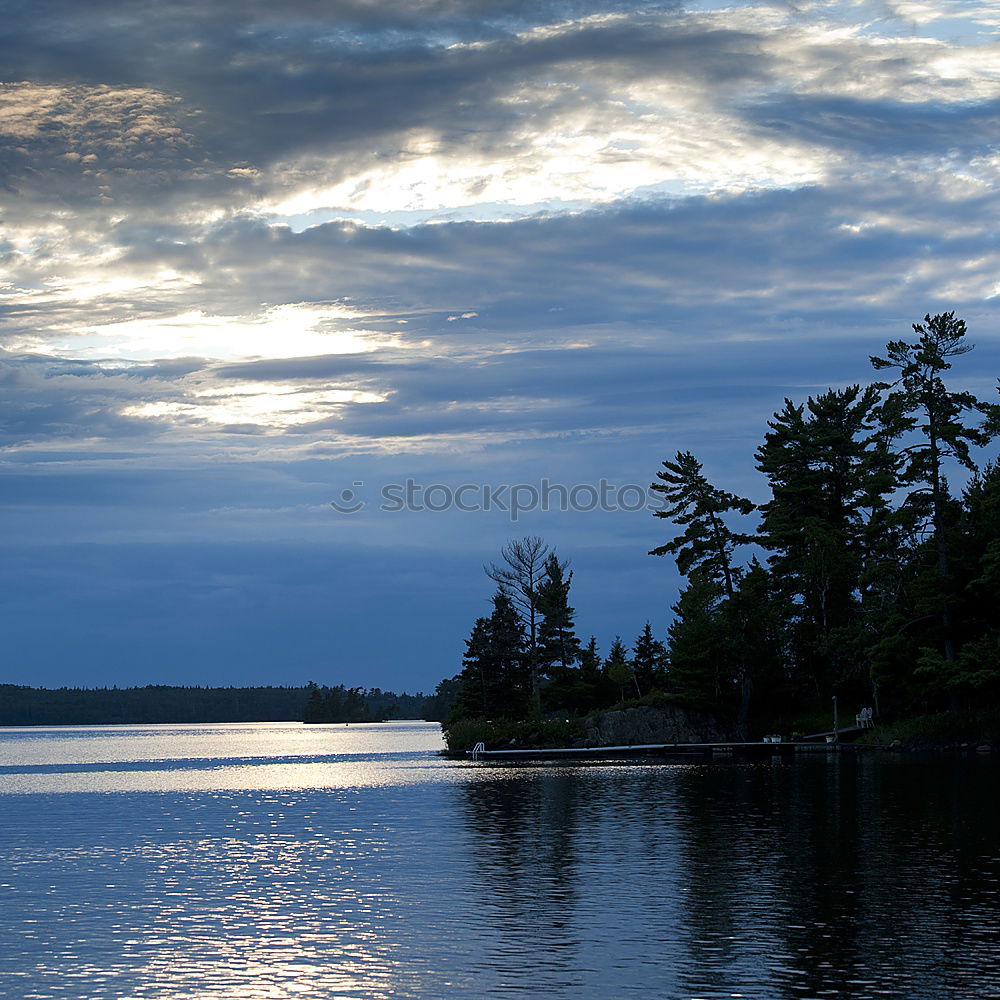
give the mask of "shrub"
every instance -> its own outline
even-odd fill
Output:
[[[444,736],[449,752],[458,753],[469,750],[479,742],[483,742],[487,749],[503,749],[557,747],[568,746],[583,738],[584,730],[581,720],[545,719],[518,721],[503,719],[467,718],[448,723],[444,728]]]

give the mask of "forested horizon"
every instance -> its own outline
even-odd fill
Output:
[[[0,685],[0,726],[88,725],[310,721],[319,722],[376,721],[421,717],[428,700],[423,694],[396,693],[376,688],[321,687],[315,684],[295,686],[211,687],[159,685],[132,686],[40,688],[17,685]],[[318,698],[324,706],[337,707],[307,721],[307,707]]]

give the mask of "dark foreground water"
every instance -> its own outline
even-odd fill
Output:
[[[443,761],[436,726],[408,723],[344,728],[282,725],[0,730],[0,998],[39,998],[425,998],[552,997],[567,998],[898,998],[968,1000],[1000,996],[1000,767],[989,757],[919,760],[903,756],[825,755],[793,762],[510,767]]]

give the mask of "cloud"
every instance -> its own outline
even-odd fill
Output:
[[[308,608],[344,607],[337,629],[367,629],[363,596],[396,561],[362,553],[406,552],[413,592],[442,580],[436,600],[471,614],[471,576],[515,530],[504,518],[335,520],[326,504],[342,484],[394,482],[410,474],[446,482],[649,478],[666,453],[691,447],[728,489],[759,489],[750,456],[768,415],[790,397],[869,377],[866,357],[925,313],[956,308],[979,343],[956,379],[989,396],[997,363],[1000,156],[995,148],[1000,58],[989,4],[681,6],[569,0],[405,0],[87,3],[49,0],[8,10],[0,30],[0,161],[6,186],[0,192],[0,450],[6,543],[39,571],[13,620],[38,623],[48,592],[65,602],[52,630],[77,639],[109,634],[117,606],[130,642],[178,614],[191,616],[190,634],[170,655],[231,648],[256,656],[234,629],[211,624],[235,609],[234,592],[199,579],[242,579],[247,602],[232,620],[248,624],[266,604],[274,629],[301,630],[300,662],[311,663],[329,636],[294,610],[297,572],[310,576]],[[527,524],[628,586],[651,583],[622,553],[649,549],[649,524],[552,516]],[[451,671],[462,628],[456,617],[447,640],[431,639],[434,677]],[[37,666],[26,628],[17,627],[18,655]],[[615,628],[594,583],[593,619]],[[234,547],[206,562],[195,555],[209,541]],[[124,664],[126,641],[99,648]],[[430,604],[416,603],[412,622],[433,618]],[[410,655],[394,646],[379,663]],[[65,654],[54,639],[44,656]]]
[[[471,204],[615,199],[642,187],[673,184],[678,190],[816,182],[837,158],[807,126],[815,117],[809,99],[886,101],[876,117],[857,115],[862,127],[880,128],[900,104],[949,105],[997,99],[995,44],[962,47],[894,32],[846,31],[817,17],[765,8],[684,13],[668,5],[496,4],[481,11],[459,4],[425,5],[284,5],[281,14],[257,4],[135,4],[125,17],[102,5],[51,4],[7,23],[5,55],[13,83],[4,88],[11,113],[3,118],[12,185],[35,211],[49,199],[77,210],[179,215],[248,209],[293,214],[331,208],[355,212],[452,209]],[[781,108],[781,128],[758,129],[760,105]],[[40,133],[28,108],[46,109],[51,124]],[[807,99],[797,109],[789,96]]]
[[[195,441],[202,433],[272,436],[270,447],[285,448],[274,432],[320,437],[349,450],[426,447],[436,439],[448,450],[463,438],[474,448],[482,434],[504,437],[630,427],[636,416],[625,400],[651,399],[640,419],[655,420],[656,384],[673,386],[711,350],[773,358],[774,351],[815,351],[834,337],[868,338],[859,357],[900,333],[915,316],[962,302],[973,325],[996,291],[996,206],[986,186],[873,177],[865,189],[834,187],[693,199],[671,205],[635,201],[598,212],[498,224],[460,223],[396,230],[332,223],[300,233],[245,219],[190,233],[206,266],[184,313],[168,312],[176,292],[168,289],[160,302],[150,289],[133,319],[117,319],[117,307],[80,310],[74,322],[72,305],[32,311],[31,345],[48,353],[17,365],[24,398],[52,400],[11,421],[21,443],[32,426],[45,438],[85,427],[96,436],[151,434]],[[144,232],[132,234],[146,267],[161,267]],[[62,398],[71,370],[75,410]],[[128,243],[115,259],[127,266],[133,247]],[[744,378],[766,362],[750,360]],[[58,357],[81,360],[67,370]],[[477,307],[455,313],[455,302]],[[946,210],[952,226],[939,225]]]

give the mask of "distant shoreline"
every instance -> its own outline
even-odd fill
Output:
[[[309,686],[205,687],[161,685],[119,688],[37,688],[19,685],[0,684],[0,728],[54,726],[209,724],[271,722],[303,722],[310,697],[316,689],[327,692],[346,689]],[[419,717],[426,701],[425,695],[355,688],[366,718],[347,717],[329,721],[340,722],[378,721],[374,716],[388,720]]]

